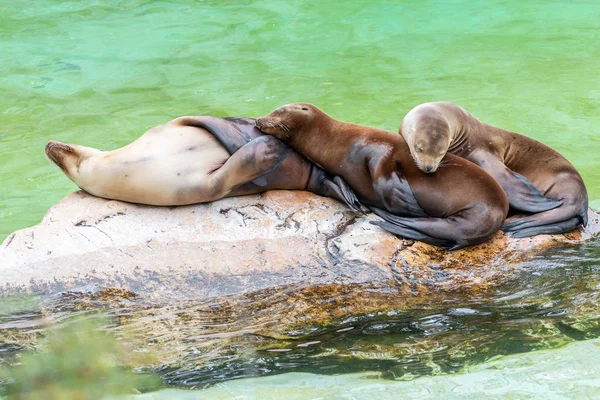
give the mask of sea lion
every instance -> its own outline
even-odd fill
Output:
[[[426,174],[420,171],[414,163],[405,140],[399,135],[379,129],[344,122],[334,119],[312,104],[304,103],[295,103],[280,107],[268,115],[257,119],[257,127],[265,133],[275,136],[328,172],[341,177],[352,187],[360,202],[368,206],[387,222],[373,222],[394,234],[454,250],[482,242],[498,230],[507,215],[508,201],[501,187],[491,176],[473,163],[452,155],[444,157],[444,166],[435,174]]]
[[[588,197],[586,188],[580,175],[570,162],[555,150],[531,138],[482,123],[460,106],[447,102],[424,103],[412,109],[401,122],[400,133],[405,139],[418,167],[423,171],[429,173],[435,172],[442,158],[447,152],[469,160],[480,166],[498,181],[508,196],[510,206],[514,209],[535,214],[506,221],[502,228],[510,236],[521,238],[536,235],[568,232],[580,225],[587,226]]]
[[[83,190],[100,197],[150,205],[170,206],[209,202],[225,197],[258,193],[273,189],[289,189],[306,190],[343,201],[356,211],[361,208],[352,191],[340,177],[332,177],[275,138],[263,134],[255,127],[255,120],[250,118],[221,118],[205,116],[178,118],[149,130],[131,144],[109,152],[79,145],[50,141],[45,148],[46,155],[63,170],[65,174]]]

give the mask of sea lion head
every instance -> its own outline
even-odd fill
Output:
[[[426,109],[424,110],[415,108],[409,112],[403,121],[400,128],[400,132],[408,144],[412,157],[415,163],[420,170],[426,173],[432,173],[436,171],[449,148],[451,141],[450,128],[446,120],[439,114]]]
[[[52,140],[47,143],[45,149],[45,153],[47,157],[59,167],[60,167],[67,177],[80,186],[80,176],[82,168],[89,159],[94,156],[102,153],[101,151],[93,148],[72,144],[68,144]]]
[[[276,137],[284,141],[292,140],[296,134],[306,128],[311,126],[326,114],[317,107],[309,103],[293,103],[291,104],[283,105],[267,115],[257,119],[256,125],[262,132]]]

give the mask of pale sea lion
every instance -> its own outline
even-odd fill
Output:
[[[556,151],[540,142],[520,134],[504,130],[481,122],[460,106],[447,102],[424,103],[412,109],[403,120],[400,126],[400,133],[406,140],[416,163],[423,172],[434,173],[447,152],[469,160],[480,166],[497,180],[506,192],[511,208],[535,214],[507,221],[502,228],[508,235],[515,237],[525,237],[541,234],[565,233],[587,223],[588,196],[586,188],[580,175],[570,162]]]
[[[258,193],[273,189],[289,189],[306,190],[343,201],[355,210],[360,210],[360,205],[349,187],[338,177],[332,177],[278,140],[263,134],[256,128],[254,118],[231,118],[227,119],[205,116],[195,117],[181,117],[149,130],[131,144],[112,151],[105,152],[89,147],[52,141],[47,144],[45,151],[48,158],[58,165],[68,177],[82,189],[96,196],[143,204],[169,206],[208,202],[225,197]]]
[[[508,201],[501,187],[490,175],[474,164],[459,157],[448,155],[444,158],[444,166],[435,174],[425,174],[418,169],[412,159],[406,142],[400,135],[374,128],[343,122],[332,118],[312,104],[296,103],[280,107],[268,115],[257,119],[257,125],[262,131],[278,138],[330,173],[342,177],[352,188],[361,202],[371,207],[374,212],[387,221],[374,223],[397,235],[448,248],[452,250],[479,243],[488,238],[499,229],[507,214]]]

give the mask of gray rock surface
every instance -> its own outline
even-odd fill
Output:
[[[181,207],[151,207],[97,198],[82,192],[71,193],[49,210],[39,225],[12,233],[0,247],[0,287],[2,293],[21,292],[55,293],[68,290],[113,288],[129,290],[143,297],[166,299],[206,298],[241,294],[284,285],[361,284],[410,290],[413,294],[435,290],[477,290],[489,287],[508,277],[521,261],[551,246],[579,243],[598,234],[600,227],[598,214],[590,209],[590,224],[584,233],[576,232],[565,235],[540,236],[529,239],[510,239],[499,233],[489,243],[451,253],[425,244],[401,240],[368,223],[377,216],[356,214],[337,201],[301,191],[272,191],[265,194],[225,199],[212,203]]]

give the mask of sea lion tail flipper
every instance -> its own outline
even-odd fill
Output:
[[[256,128],[254,119],[246,118],[231,118],[227,119],[209,116],[188,116],[177,118],[174,122],[181,125],[192,126],[206,129],[225,147],[230,154],[234,153],[252,140],[263,135]]]
[[[392,223],[385,221],[370,221],[371,224],[378,226],[387,231],[401,237],[406,239],[417,240],[433,245],[441,247],[447,248],[453,245],[452,241],[436,238],[432,237],[421,232],[407,227],[396,225]]]

